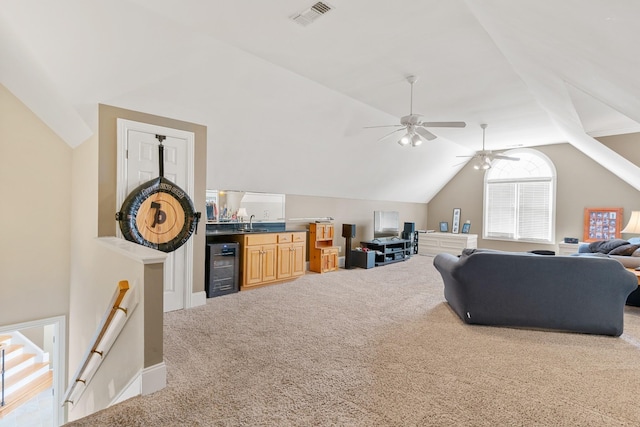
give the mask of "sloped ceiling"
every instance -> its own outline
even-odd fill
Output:
[[[0,75],[1,81],[71,146],[77,146],[95,131],[97,105],[101,103],[203,124],[208,127],[208,187],[380,200],[427,202],[463,167],[458,156],[471,154],[481,146],[481,123],[487,123],[487,149],[498,149],[568,142],[640,190],[640,170],[592,137],[640,131],[639,35],[640,2],[591,0],[538,1],[474,0],[333,0],[327,3],[333,9],[305,27],[289,19],[316,3],[299,0],[243,1],[201,0],[113,0],[108,2],[24,0],[0,0]],[[423,114],[428,121],[466,121],[465,129],[433,128],[438,138],[415,148],[396,145],[397,136],[378,140],[394,128],[369,129],[365,126],[396,124],[411,109],[408,75],[418,76],[413,95],[413,112]]]

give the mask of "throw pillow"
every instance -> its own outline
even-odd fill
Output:
[[[599,241],[591,242],[589,245],[589,250],[593,253],[601,253],[608,254],[614,249],[618,247],[623,245],[628,244],[628,241],[621,239],[611,239],[613,240]]]
[[[636,257],[640,257],[640,248],[635,251],[633,253],[631,256]]]
[[[640,237],[635,237],[628,239],[628,242],[635,245],[640,245]]]
[[[611,251],[610,250],[609,255],[613,255],[628,256],[632,255],[640,246],[640,245],[625,244],[617,247]]]

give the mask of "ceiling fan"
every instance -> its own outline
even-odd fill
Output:
[[[421,145],[425,139],[429,141],[436,139],[438,137],[425,128],[430,127],[442,127],[465,128],[466,122],[427,122],[423,121],[423,116],[418,114],[413,114],[412,106],[413,102],[413,84],[419,79],[415,76],[412,75],[407,77],[407,79],[411,86],[411,91],[410,114],[400,119],[400,124],[396,125],[370,126],[364,128],[396,127],[400,127],[378,139],[379,141],[393,135],[394,133],[402,131],[406,133],[398,140],[398,144],[405,146],[410,144],[414,147]]]
[[[490,150],[485,150],[485,131],[487,127],[487,124],[482,124],[479,126],[483,129],[482,150],[478,151],[472,156],[456,156],[459,157],[470,157],[475,160],[473,166],[474,169],[479,170],[486,170],[491,168],[491,164],[493,160],[498,159],[516,161],[520,160],[519,158],[506,156],[504,155],[494,153]]]

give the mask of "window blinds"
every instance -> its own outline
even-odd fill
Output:
[[[488,182],[486,189],[485,236],[489,238],[503,238],[517,240],[537,240],[550,242],[552,238],[551,204],[552,186],[551,180],[540,180],[542,181],[512,182]]]

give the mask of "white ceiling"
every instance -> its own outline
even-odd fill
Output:
[[[332,10],[304,28],[289,18],[313,5],[315,1],[291,0],[251,1],[191,0],[113,0],[105,3],[80,0],[0,0],[0,76],[4,84],[73,147],[95,132],[97,103],[102,103],[198,123],[208,126],[208,187],[381,200],[428,202],[462,166],[458,157],[482,148],[481,123],[487,123],[486,143],[488,150],[568,142],[640,190],[640,170],[591,137],[640,131],[640,58],[638,54],[640,3],[634,0],[564,0],[560,1],[510,0],[330,0]],[[423,114],[426,121],[466,121],[466,129],[430,128],[439,138],[416,148],[399,146],[393,138],[376,141],[392,129],[368,129],[364,126],[395,124],[410,110],[410,87],[405,78],[412,73],[420,78],[414,87],[413,112]]]

